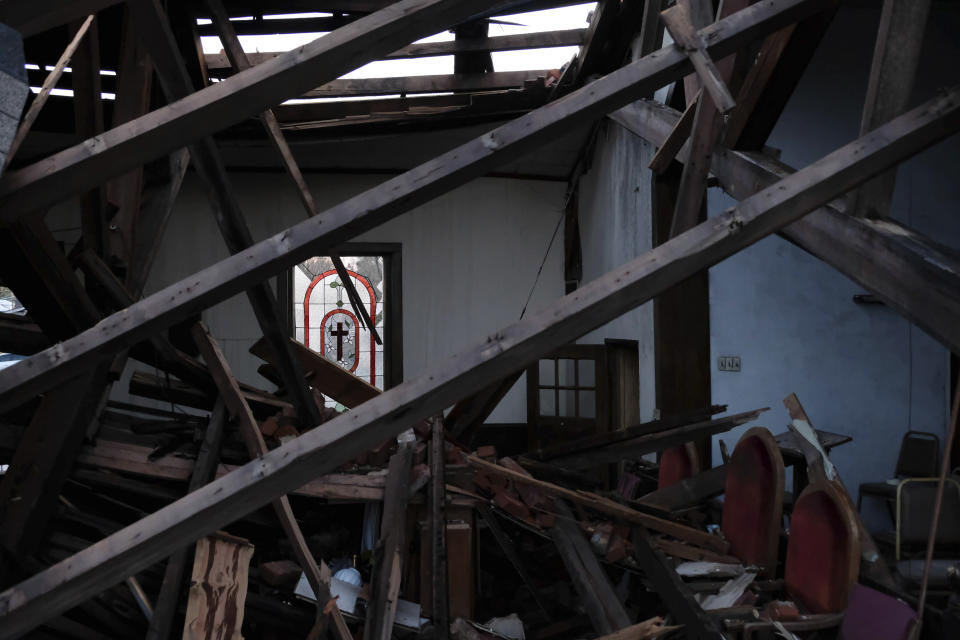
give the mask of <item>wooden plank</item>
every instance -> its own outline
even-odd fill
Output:
[[[129,385],[129,392],[134,395],[157,400],[172,402],[197,409],[210,410],[214,407],[214,399],[204,390],[199,390],[188,384],[141,371],[135,371],[131,377]],[[292,407],[290,403],[266,392],[242,384],[241,389],[246,400],[258,417],[265,418]]]
[[[860,130],[861,136],[902,113],[908,105],[918,65],[931,2],[927,0],[884,0],[866,95]],[[877,218],[889,216],[896,178],[895,169],[864,184],[854,193],[851,213],[857,216]]]
[[[456,404],[444,419],[445,427],[454,437],[466,441],[472,441],[472,437],[477,427],[483,423],[513,386],[522,374],[522,370],[509,376],[503,380]]]
[[[636,500],[636,504],[656,509],[667,513],[692,507],[723,493],[725,486],[726,467],[722,465],[701,472],[674,485],[648,493]]]
[[[468,464],[490,473],[502,476],[516,483],[532,486],[558,498],[562,498],[629,523],[642,525],[704,547],[724,553],[728,550],[728,544],[721,538],[700,530],[643,513],[593,493],[582,491],[573,491],[545,481],[540,480],[473,456],[467,456]]]
[[[50,346],[51,340],[47,338],[39,326],[27,317],[6,313],[0,313],[0,351],[22,355],[31,355]]]
[[[187,563],[189,548],[177,550],[167,561],[159,593],[158,593],[146,636],[146,640],[166,640],[170,635]],[[202,487],[213,479],[220,455],[227,419],[226,407],[220,399],[211,414],[195,463],[192,468],[188,493]]]
[[[506,557],[517,572],[523,582],[526,586],[537,605],[544,614],[549,616],[550,612],[546,607],[534,584],[524,561],[513,541],[500,526],[493,511],[488,504],[478,502],[475,508],[485,523]]]
[[[558,516],[555,525],[549,531],[574,586],[595,630],[602,634],[609,634],[631,625],[632,620],[623,607],[613,588],[609,578],[597,559],[594,551],[569,508],[559,500],[555,500],[554,505]]]
[[[689,587],[685,584],[664,555],[652,542],[649,535],[642,526],[634,526],[632,530],[633,556],[638,566],[653,585],[658,596],[664,603],[676,621],[683,625],[686,638],[693,640],[719,640],[725,637],[718,622],[706,613],[698,603]]]
[[[736,104],[721,74],[706,50],[706,44],[701,33],[697,31],[691,20],[690,12],[686,5],[680,3],[660,13],[661,19],[673,38],[677,46],[683,49],[690,58],[691,62],[696,70],[703,86],[720,113],[725,113],[731,110]]]
[[[6,220],[16,217],[10,208],[39,209],[192,142],[257,114],[282,101],[300,96],[324,81],[332,80],[401,46],[460,22],[490,5],[484,0],[402,0],[317,40],[206,88],[172,104],[106,132],[95,141],[82,143],[16,172],[7,174],[0,189],[1,217]]]
[[[365,96],[449,92],[464,92],[497,91],[520,88],[528,81],[546,77],[549,70],[531,70],[527,71],[513,71],[431,75],[376,78],[342,79],[334,80],[304,94],[302,98],[320,98],[350,96]]]
[[[256,460],[268,453],[268,449],[255,419],[218,345],[202,322],[198,322],[191,328],[191,334],[208,367],[225,405],[238,424],[239,431],[251,458]],[[272,502],[282,528],[290,543],[297,561],[306,574],[318,602],[318,615],[325,619],[328,614],[333,621],[336,637],[345,640],[352,638],[336,605],[327,610],[328,604],[334,601],[329,589],[330,571],[322,559],[318,565],[313,556],[294,515],[288,498],[284,494]]]
[[[611,444],[550,459],[551,463],[574,470],[590,468],[605,464],[617,463],[629,459],[636,459],[648,453],[661,452],[668,448],[728,431],[734,427],[754,421],[762,410],[760,410],[679,427],[616,442]]]
[[[212,530],[239,517],[408,428],[413,423],[443,410],[476,388],[481,388],[650,299],[661,291],[766,236],[877,173],[960,128],[960,89],[955,89],[881,127],[873,133],[842,148],[679,237],[652,250],[512,326],[503,329],[417,379],[401,385],[328,422],[322,429],[313,429],[221,479],[152,514],[66,560],[0,593],[0,639],[18,636],[85,599],[88,595],[145,567]],[[23,384],[14,368],[33,371],[30,358],[0,374],[4,393]],[[741,18],[770,7],[764,3],[735,14]],[[591,84],[589,92],[599,92],[604,79]],[[570,102],[576,93],[553,105]],[[628,66],[612,75],[631,71]]]
[[[834,201],[779,231],[782,236],[827,263],[880,298],[889,306],[953,350],[960,351],[960,326],[955,320],[960,314],[960,260],[934,241],[892,220],[872,220],[848,216],[843,201]],[[792,173],[794,169],[760,153],[720,150],[712,156],[712,170],[726,192],[735,198],[742,199]],[[668,108],[647,103],[638,103],[630,108],[615,112],[614,118],[630,130],[654,144],[659,144],[676,121],[678,114]]]
[[[476,38],[466,38],[443,42],[415,43],[401,48],[385,56],[384,60],[454,55],[459,53],[508,51],[581,45],[587,29],[568,29],[554,31]],[[205,55],[206,65],[210,70],[229,69],[231,64],[225,52]],[[284,52],[251,52],[246,55],[251,65],[257,65],[280,55]]]
[[[373,640],[390,640],[398,603],[402,569],[405,553],[410,474],[413,457],[412,447],[402,444],[389,461],[386,489],[379,541],[374,552],[373,570],[370,582],[371,589],[364,629],[364,637]]]
[[[429,500],[430,508],[429,532],[431,543],[430,553],[431,559],[431,616],[433,620],[437,639],[444,640],[449,637],[449,591],[446,502],[445,445],[444,423],[441,417],[437,416],[431,420],[431,434],[429,454],[430,478]]]
[[[55,355],[48,350],[0,372],[0,411],[17,403],[8,391],[17,389],[21,397],[36,393],[112,351],[244,290],[282,269],[338,245],[361,233],[440,195],[504,162],[519,156],[569,130],[628,103],[651,87],[656,87],[689,69],[685,55],[672,46],[616,71],[559,100],[488,133],[410,171],[330,209],[317,219],[307,220],[159,292],[99,326],[95,335],[59,344]],[[826,0],[782,0],[752,6],[704,29],[712,53],[722,55],[735,51],[740,45],[808,14]],[[928,145],[948,132],[935,125],[926,129],[929,136],[914,139]]]
[[[219,533],[199,539],[197,543],[183,635],[183,640],[241,640],[240,630],[242,626],[248,582],[249,563],[255,549],[248,541]]]
[[[648,166],[655,174],[663,174],[667,169],[686,142],[692,132],[697,106],[700,102],[699,93],[697,98],[687,106],[682,115],[670,133],[651,160]]]

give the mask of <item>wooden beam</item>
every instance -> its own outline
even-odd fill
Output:
[[[444,419],[445,427],[454,437],[466,441],[472,441],[472,437],[477,427],[483,423],[517,381],[524,371],[520,370],[501,381],[458,403],[454,406]]]
[[[179,101],[104,133],[95,142],[87,141],[6,176],[0,186],[1,219],[6,220],[21,216],[12,212],[13,207],[36,211],[160,156],[243,120],[287,99],[298,97],[311,89],[411,42],[463,21],[490,5],[484,0],[402,0],[326,36],[188,96]]]
[[[693,229],[609,273],[520,322],[497,332],[417,379],[407,382],[308,432],[184,498],[152,514],[62,562],[0,593],[0,640],[20,635],[80,602],[96,590],[112,584],[168,555],[174,550],[326,472],[453,403],[469,393],[504,376],[651,299],[660,292],[770,234],[870,177],[960,128],[960,91],[959,87],[879,128]],[[23,383],[15,368],[33,372],[29,359],[0,373],[1,399]],[[598,94],[604,80],[599,80],[586,89]],[[568,104],[578,91],[555,104]],[[753,14],[750,9],[734,14],[741,17]],[[606,78],[634,69],[631,65]],[[754,5],[759,12],[769,4]]]
[[[391,640],[397,607],[405,552],[407,521],[407,505],[409,497],[409,485],[413,456],[412,448],[408,445],[401,445],[389,462],[379,542],[374,552],[373,572],[371,578],[371,594],[365,619],[364,637],[373,640]]]
[[[548,74],[548,70],[530,70],[475,73],[468,73],[376,78],[342,79],[334,80],[304,94],[303,98],[319,98],[347,96],[369,96],[395,94],[410,94],[425,93],[495,91],[520,88],[527,81],[543,78]]]
[[[322,421],[319,411],[303,379],[303,375],[289,345],[288,333],[278,314],[278,304],[272,286],[260,281],[247,289],[247,295],[260,328],[278,356],[276,365],[301,420],[309,424],[317,424]],[[222,235],[229,251],[235,254],[251,246],[253,238],[246,222],[213,138],[208,136],[193,145],[191,152],[195,166],[208,187],[207,193]],[[168,100],[175,101],[191,95],[192,86],[165,13],[157,0],[137,0],[130,4],[141,37],[147,44]]]
[[[51,340],[47,338],[39,326],[26,317],[7,313],[0,313],[0,351],[7,353],[12,353],[20,355],[31,355],[50,346]]]
[[[636,504],[652,508],[668,513],[692,507],[702,503],[709,498],[722,494],[725,489],[725,480],[726,468],[724,464],[701,472],[676,484],[651,492],[637,499]]]
[[[668,448],[728,431],[737,426],[751,422],[759,415],[760,411],[754,411],[683,426],[616,442],[605,446],[580,451],[576,453],[549,459],[551,463],[561,467],[575,470],[586,469],[605,464],[619,463],[624,460],[637,458],[648,453],[661,452]]]
[[[166,640],[170,637],[174,616],[182,587],[189,549],[185,548],[177,551],[167,560],[162,581],[146,636],[146,640]],[[214,477],[219,460],[227,419],[226,408],[222,400],[219,400],[210,416],[192,471],[188,488],[188,493],[196,490],[210,482]]]
[[[543,600],[534,584],[524,561],[513,541],[500,526],[493,511],[488,504],[478,502],[474,507],[485,523],[508,560],[526,586],[537,605],[545,615],[550,616],[550,612],[546,607]]]
[[[681,149],[686,143],[692,131],[696,112],[702,91],[687,107],[668,136],[660,146],[648,166],[657,175],[664,174]]]
[[[676,45],[688,55],[700,79],[702,85],[720,112],[725,114],[735,106],[735,102],[721,74],[706,50],[706,44],[701,33],[698,32],[698,27],[702,29],[703,25],[694,25],[688,7],[682,2],[660,13],[661,19],[670,33]]]
[[[960,316],[960,260],[936,242],[892,220],[872,220],[848,216],[845,202],[834,201],[779,231],[782,236],[830,265],[882,299],[885,303],[955,352],[960,351],[960,325],[954,320]],[[794,169],[760,153],[719,149],[713,154],[712,169],[725,191],[736,199],[745,198],[791,174]],[[660,144],[680,116],[672,109],[643,102],[612,114],[618,122],[653,144]]]
[[[385,60],[454,55],[461,53],[509,51],[582,45],[586,29],[569,29],[555,31],[477,38],[462,39],[444,42],[416,43],[403,47],[384,57]],[[227,69],[232,68],[226,52],[205,55],[208,68],[212,70]],[[284,52],[257,52],[246,54],[251,65],[257,65],[280,55]]]
[[[561,500],[555,500],[554,505],[557,515],[556,523],[549,531],[574,586],[596,632],[603,634],[609,634],[630,626],[632,621],[616,594],[608,576],[598,560],[591,546],[570,509]]]
[[[911,94],[918,65],[931,2],[927,0],[884,0],[860,129],[861,136],[902,113],[907,107]],[[854,193],[851,214],[858,216],[875,218],[889,216],[897,173],[895,169],[864,184]]]
[[[517,119],[331,209],[316,219],[307,220],[157,293],[97,327],[96,334],[61,343],[54,352],[47,350],[0,373],[0,410],[17,404],[16,397],[26,398],[87,367],[90,363],[147,335],[244,290],[284,268],[288,268],[324,250],[332,249],[355,236],[489,171],[493,167],[517,157],[567,131],[633,101],[646,90],[657,86],[691,69],[685,55],[672,46],[618,70],[563,98]],[[824,0],[782,0],[753,6],[705,29],[712,53],[722,55],[736,51],[742,44],[815,11]],[[919,129],[927,134],[912,139],[927,145],[949,133],[936,118]],[[891,157],[891,163],[903,157],[897,154],[878,154],[873,160]],[[911,130],[921,122],[909,119]],[[943,115],[953,115],[948,108]],[[17,390],[16,396],[7,392]]]
[[[294,182],[301,201],[309,218],[317,214],[315,202],[303,176],[283,135],[276,117],[272,110],[268,109],[260,115],[262,123],[288,174]],[[242,71],[251,67],[249,60],[220,0],[205,0],[228,56],[235,71]],[[352,308],[362,325],[370,331],[377,344],[382,344],[382,340],[369,313],[359,297],[354,284],[339,256],[332,253],[331,259],[348,296]]]
[[[218,345],[204,325],[198,321],[191,329],[191,334],[213,377],[225,405],[238,424],[238,429],[250,456],[255,461],[267,454],[268,449],[255,419]],[[352,638],[338,609],[335,604],[327,614],[327,605],[334,600],[329,590],[330,570],[322,560],[318,566],[309,548],[294,515],[288,497],[284,495],[273,500],[273,506],[298,563],[304,571],[316,596],[318,608],[333,619],[336,637],[345,640]]]

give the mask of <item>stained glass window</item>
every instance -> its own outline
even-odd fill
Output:
[[[384,346],[376,343],[372,332],[365,328],[352,307],[344,285],[328,257],[314,257],[297,266],[293,276],[293,307],[296,339],[315,351],[378,388],[384,389]],[[385,308],[385,287],[384,260],[382,256],[341,256],[342,260],[364,307],[373,321],[380,336],[384,338]],[[336,404],[328,400],[331,407]]]

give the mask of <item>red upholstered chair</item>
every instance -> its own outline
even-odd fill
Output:
[[[658,477],[658,488],[663,488],[671,486],[698,473],[700,469],[699,455],[695,446],[691,442],[684,445],[679,445],[663,451],[660,458]]]
[[[811,613],[836,613],[844,610],[850,593],[858,577],[860,554],[860,540],[851,502],[842,498],[830,482],[818,481],[809,485],[796,501],[791,518],[784,577],[786,590],[792,599]]]
[[[726,484],[721,525],[725,537],[730,543],[730,553],[746,563],[760,567],[765,575],[773,575],[776,568],[784,489],[784,464],[777,442],[770,432],[764,427],[755,427],[748,430],[739,441],[727,465]]]

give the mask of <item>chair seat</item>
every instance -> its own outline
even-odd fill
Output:
[[[896,498],[897,484],[893,484],[885,481],[883,482],[870,482],[861,484],[859,490],[861,495],[868,495],[882,497],[887,497],[892,499]]]

